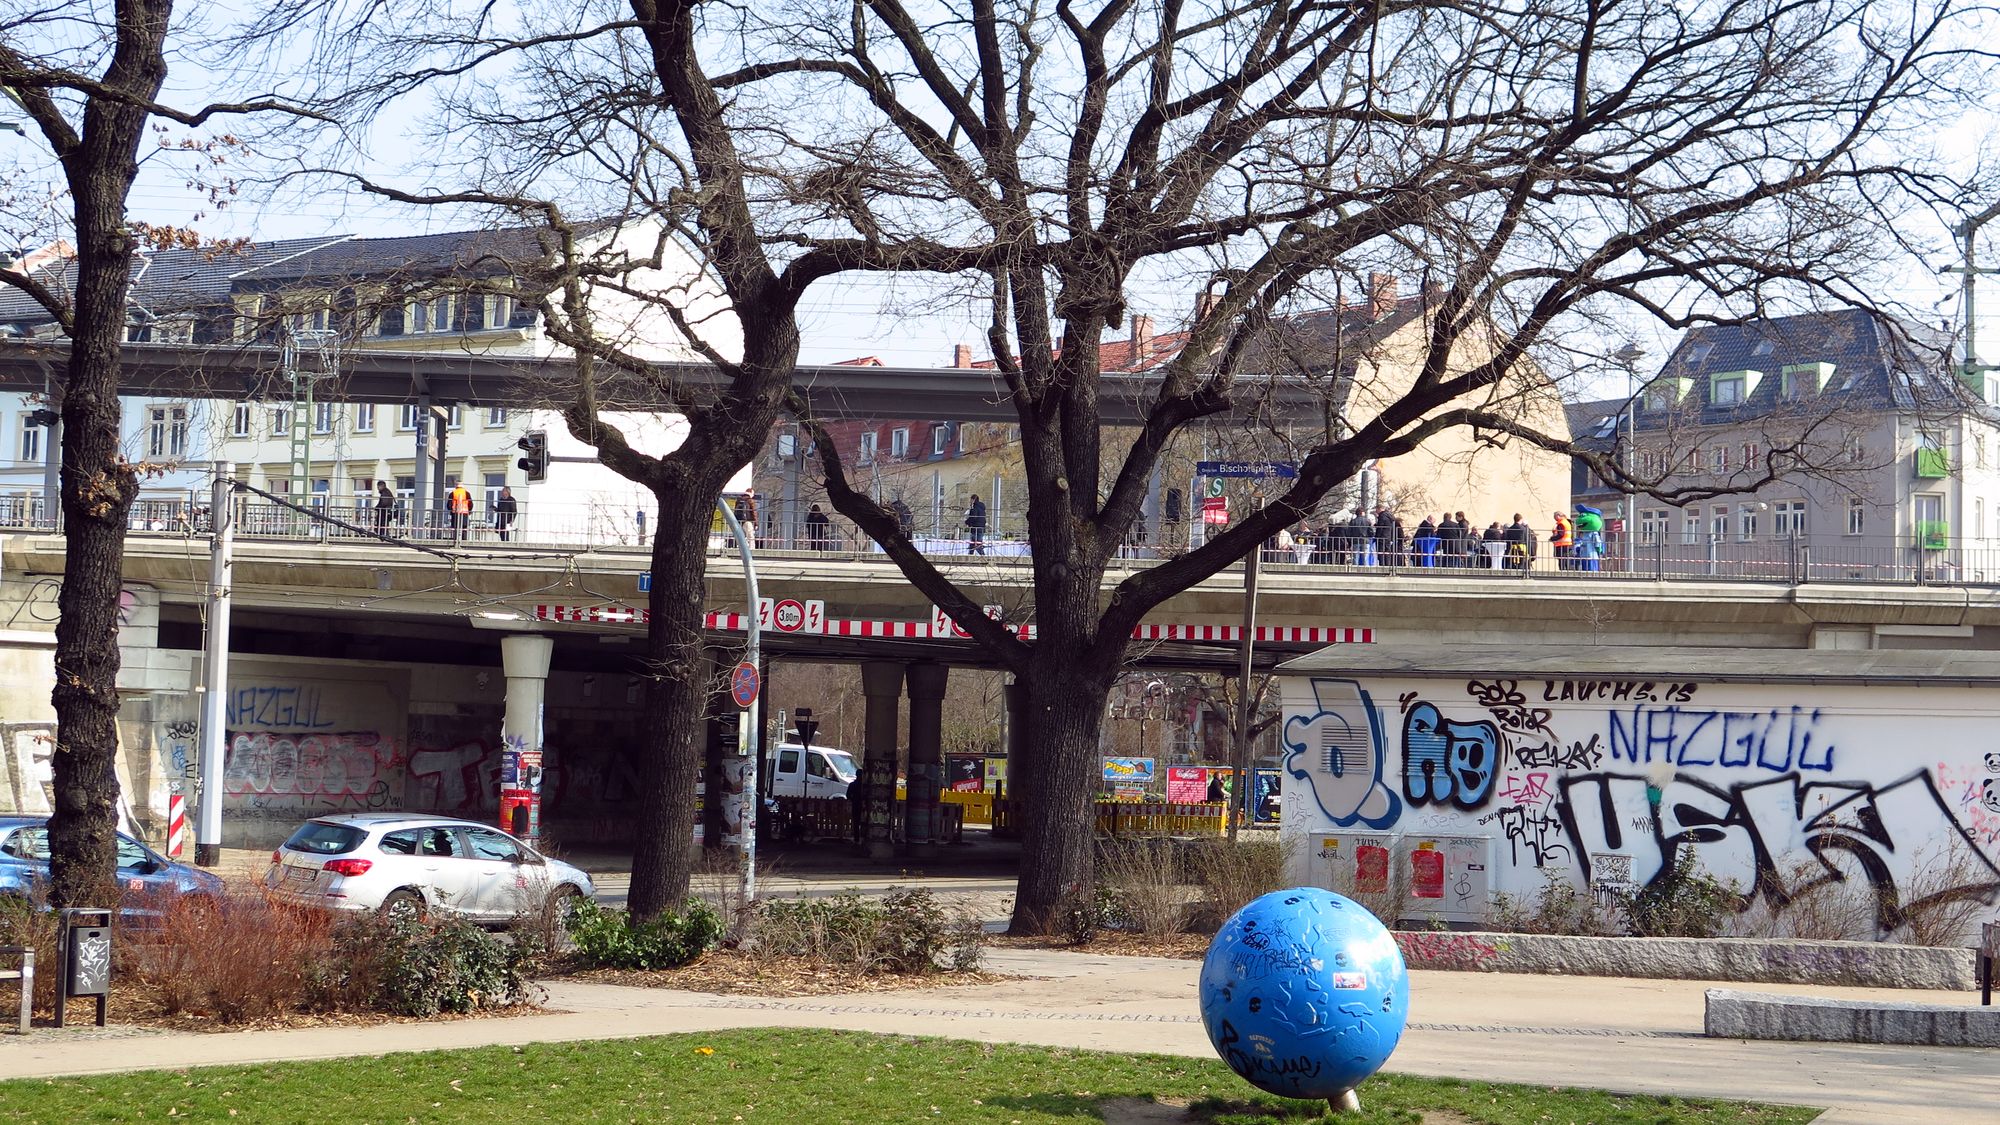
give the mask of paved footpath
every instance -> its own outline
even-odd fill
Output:
[[[548,985],[550,1013],[535,1016],[422,1024],[205,1034],[119,1029],[36,1032],[28,1038],[0,1035],[0,1076],[25,1077],[336,1057],[493,1044],[598,1039],[759,1026],[820,1027],[1101,1049],[1211,1056],[1195,1007],[1196,962],[1005,949],[991,952],[990,966],[1010,979],[987,985],[798,999],[763,999],[558,981]],[[2000,1124],[2000,1050],[1794,1044],[1711,1040],[1700,1037],[1704,982],[1454,973],[1413,972],[1413,1021],[1389,1068],[1408,1073],[1652,1093],[1739,1098],[1831,1107],[1821,1125]],[[1757,989],[1962,1005],[1969,994],[1770,986]]]

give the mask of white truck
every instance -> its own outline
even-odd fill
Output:
[[[770,780],[768,792],[769,797],[844,798],[858,773],[858,765],[854,757],[846,751],[830,747],[814,746],[809,748],[796,742],[787,742],[777,746],[765,764]]]

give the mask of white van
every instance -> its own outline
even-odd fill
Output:
[[[858,771],[858,763],[850,753],[836,748],[816,746],[808,748],[797,743],[787,742],[777,747],[766,766],[770,779],[768,792],[771,797],[844,798]]]

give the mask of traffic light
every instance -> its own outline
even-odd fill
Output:
[[[527,454],[517,460],[517,464],[524,471],[529,482],[540,482],[546,479],[550,458],[546,431],[530,430],[517,440],[517,446]]]

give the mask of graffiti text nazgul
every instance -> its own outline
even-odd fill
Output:
[[[1607,738],[1610,760],[1645,765],[1660,763],[1680,767],[1709,766],[1765,769],[1777,774],[1797,769],[1828,772],[1834,766],[1835,745],[1815,728],[1821,713],[1816,709],[1809,712],[1798,706],[1755,712],[1686,709],[1678,706],[1650,707],[1638,703],[1627,712],[1607,711]]]
[[[290,730],[328,729],[334,725],[333,718],[321,718],[321,689],[313,686],[247,687],[230,692],[227,722],[231,728],[256,727]]]

